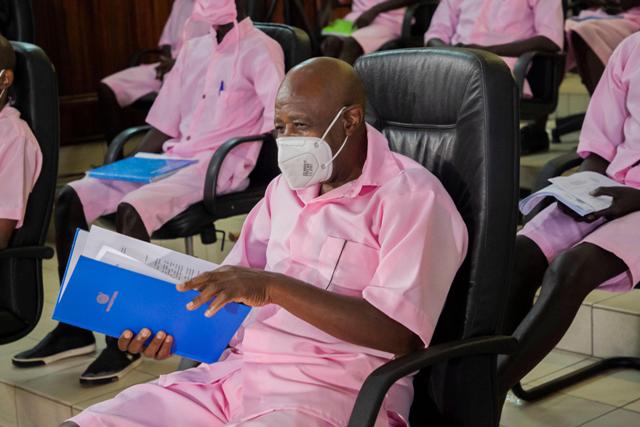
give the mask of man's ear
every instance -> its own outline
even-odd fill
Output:
[[[8,89],[12,86],[14,79],[14,75],[13,70],[9,69],[7,69],[3,71],[5,72],[0,72],[0,90]]]
[[[349,107],[343,114],[345,126],[345,132],[347,136],[351,136],[354,132],[364,121],[364,108],[360,105],[355,105]]]

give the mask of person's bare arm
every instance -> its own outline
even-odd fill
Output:
[[[464,47],[469,47],[483,49],[504,57],[517,57],[527,52],[535,51],[551,53],[557,52],[561,49],[559,46],[546,36],[535,36],[530,38],[509,43],[489,46],[473,45],[459,46]]]
[[[17,220],[6,219],[0,218],[0,250],[7,248],[13,232],[17,223]]]
[[[172,137],[167,135],[156,129],[152,127],[147,133],[138,147],[134,152],[141,152],[158,153],[162,152],[162,147],[164,143]]]
[[[592,153],[584,160],[579,169],[581,172],[585,171],[589,171],[596,172],[603,175],[606,175],[606,170],[609,166],[609,162],[605,159],[597,155]]]
[[[335,337],[347,342],[395,354],[405,354],[424,346],[419,337],[407,328],[394,320],[363,299],[337,294],[311,285],[285,275],[250,268],[231,266],[223,266],[217,270],[206,273],[184,284],[178,285],[178,290],[183,291],[197,288],[200,293],[186,308],[190,310],[197,310],[201,305],[210,304],[205,315],[212,316],[226,304],[232,301],[256,307],[272,304],[278,305],[306,322]],[[172,337],[168,336],[160,331],[145,350],[144,343],[152,332],[145,328],[135,338],[131,331],[124,331],[119,340],[119,348],[134,353],[142,352],[149,357],[165,358],[170,355]]]
[[[398,9],[414,4],[418,0],[387,0],[376,5],[361,14],[355,22],[356,27],[361,28],[365,27],[371,24],[373,21],[379,14]]]

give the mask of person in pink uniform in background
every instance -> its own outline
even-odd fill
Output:
[[[106,138],[109,143],[118,133],[126,128],[125,120],[123,116],[123,108],[130,106],[136,101],[146,95],[159,92],[165,75],[171,70],[186,39],[204,35],[209,32],[209,26],[201,22],[187,22],[192,13],[195,0],[174,0],[171,13],[161,35],[158,45],[162,52],[159,63],[143,64],[125,69],[103,79],[99,86],[98,91],[100,110],[104,125]]]
[[[592,95],[602,75],[611,55],[620,42],[630,35],[640,30],[640,0],[623,0],[619,1],[593,0],[593,7],[581,11],[579,15],[566,21],[565,26],[567,44],[567,70],[576,69],[589,93]]]
[[[13,48],[7,39],[0,35],[0,250],[5,249],[8,245],[14,231],[22,226],[29,196],[39,176],[42,163],[42,156],[38,142],[26,122],[20,118],[20,112],[9,104],[9,90],[13,83],[16,57]]]
[[[417,0],[338,0],[344,4],[351,2],[352,10],[344,19],[353,22],[358,29],[349,37],[326,36],[322,44],[323,55],[338,58],[353,65],[357,58],[364,54],[376,51],[387,42],[400,37],[406,5],[414,4]]]
[[[519,343],[518,351],[499,359],[498,371],[500,392],[505,393],[553,349],[569,327],[580,305],[589,292],[596,288],[619,292],[629,291],[640,282],[640,33],[636,33],[623,41],[614,52],[593,95],[580,136],[578,153],[585,159],[580,169],[605,174],[627,187],[599,188],[593,195],[612,196],[612,207],[586,217],[578,217],[566,208],[555,203],[542,211],[526,224],[517,237],[516,252],[516,279],[508,307],[512,310],[507,317],[507,333],[513,332]],[[541,286],[540,296],[532,308],[535,291]]]
[[[254,26],[249,17],[238,22],[235,2],[231,0],[196,0],[192,19],[210,25],[211,33],[188,41],[182,49],[146,120],[152,126],[137,151],[161,152],[170,157],[193,159],[199,161],[164,179],[148,184],[102,180],[86,177],[63,188],[56,202],[56,241],[60,278],[62,278],[77,227],[87,229],[89,224],[101,216],[115,213],[117,230],[124,234],[147,241],[155,230],[193,204],[202,201],[206,171],[213,153],[224,143],[234,137],[261,133],[271,130],[273,125],[273,105],[278,87],[284,76],[284,55],[279,44]],[[34,348],[14,356],[13,364],[26,367],[51,363],[71,356],[95,352],[95,340],[91,332],[61,323]],[[260,143],[239,145],[224,161],[218,178],[217,193],[221,194],[244,190],[248,185],[248,177],[254,166],[260,150]],[[94,384],[117,380],[140,362],[138,356],[120,352],[114,339],[107,338],[108,346],[80,377],[82,383]]]
[[[198,289],[201,293],[184,310],[208,305],[207,315],[212,315],[228,302],[235,301],[255,307],[219,362],[160,377],[157,381],[129,388],[111,400],[92,406],[63,425],[68,426],[209,426],[346,427],[358,391],[368,374],[394,357],[428,345],[453,279],[467,252],[467,228],[442,184],[421,165],[390,150],[385,136],[364,122],[365,91],[353,68],[338,59],[315,58],[291,70],[277,94],[275,121],[281,174],[271,182],[262,201],[249,213],[238,241],[221,268],[179,285],[177,290]],[[404,378],[390,389],[375,426],[406,426],[413,393],[412,378]],[[161,359],[170,355],[174,337],[144,328],[137,335],[125,330],[118,341],[122,349]],[[149,347],[142,345],[151,336]]]
[[[502,57],[512,70],[519,56],[530,51],[537,51],[553,53],[562,50],[564,43],[564,17],[561,0],[441,0],[424,37],[425,43],[428,47],[453,46],[483,49],[494,53]],[[549,138],[546,129],[546,118],[536,121],[522,129],[522,152],[527,153],[544,150],[549,147]],[[525,86],[523,96],[531,96],[530,89]]]

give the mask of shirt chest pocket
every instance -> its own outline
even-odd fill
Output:
[[[228,89],[230,90],[225,89],[219,93],[216,102],[216,108],[215,106],[217,122],[226,123],[238,113],[242,110],[243,105],[247,95],[245,91]]]
[[[320,261],[327,278],[327,289],[342,294],[354,296],[360,296],[363,289],[369,285],[378,267],[379,261],[379,250],[364,244],[336,237],[328,236],[322,247],[320,255]]]

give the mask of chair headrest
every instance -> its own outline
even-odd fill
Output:
[[[31,0],[0,0],[0,33],[10,40],[14,40],[28,42],[33,42],[35,38],[35,28]]]

